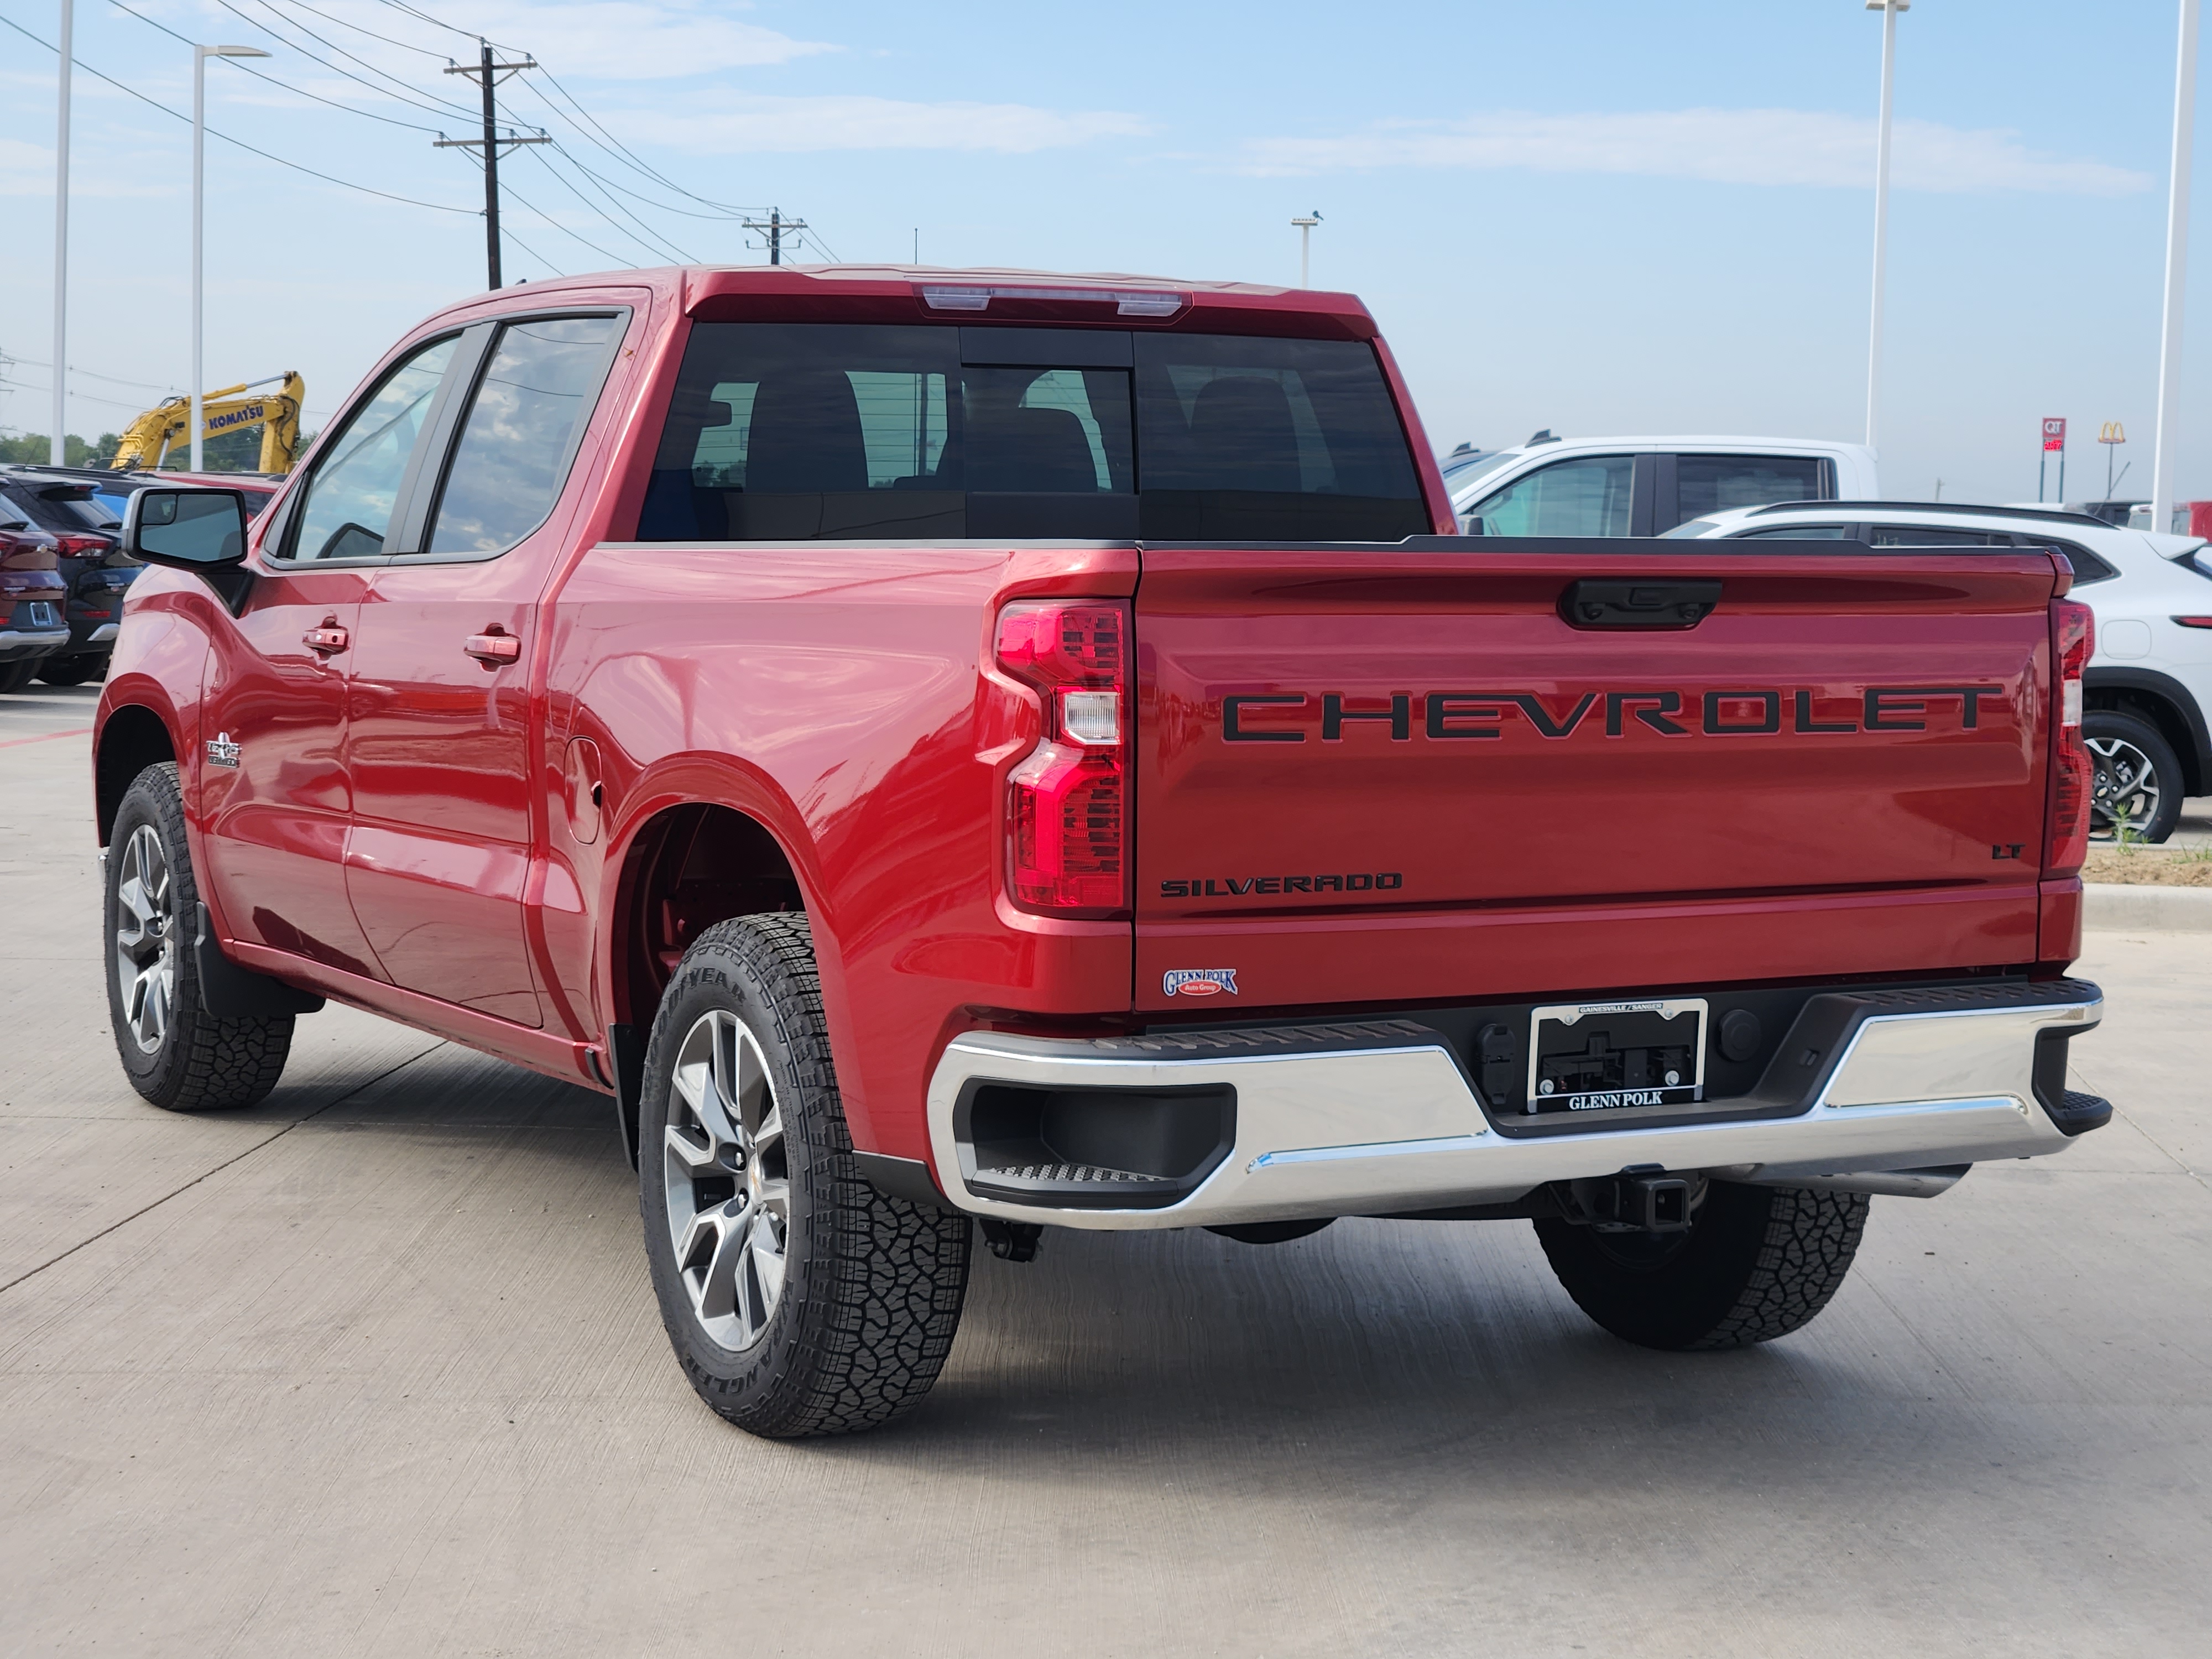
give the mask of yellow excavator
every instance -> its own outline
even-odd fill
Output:
[[[304,383],[295,370],[225,388],[203,395],[203,440],[252,426],[261,428],[259,471],[274,474],[288,473],[294,461],[305,393]],[[122,434],[111,467],[116,470],[159,470],[173,451],[190,451],[191,398],[173,397],[137,417]],[[254,388],[282,384],[274,393],[247,396]]]

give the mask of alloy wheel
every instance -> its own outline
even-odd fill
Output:
[[[153,1054],[160,1051],[168,1030],[174,1000],[179,946],[171,872],[155,827],[143,823],[131,836],[123,848],[117,889],[116,969],[125,1023],[142,1053]]]
[[[2123,813],[2133,835],[2155,820],[2161,800],[2158,774],[2149,757],[2134,744],[2122,738],[2094,738],[2087,740],[2094,769],[2091,819],[2092,840],[2115,841]]]
[[[774,1316],[784,1284],[789,1219],[789,1183],[783,1127],[773,1082],[757,1040],[735,1015],[716,1009],[699,1018],[684,1037],[673,1066],[672,1109],[663,1138],[667,1219],[677,1267],[696,1318],[707,1336],[727,1350],[743,1349],[758,1340]]]

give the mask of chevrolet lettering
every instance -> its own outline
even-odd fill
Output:
[[[1566,739],[1594,718],[1607,737],[1621,737],[1640,728],[1664,736],[1706,735],[1729,737],[1782,733],[1830,735],[1980,729],[1986,704],[2000,703],[2008,694],[2000,684],[1896,684],[1854,689],[1793,687],[1682,690],[1674,689],[1591,690],[1564,693],[1450,690],[1367,696],[1339,692],[1236,694],[1221,698],[1223,739],[1240,743],[1301,743],[1309,732],[1298,721],[1317,714],[1319,739],[1335,743],[1362,729],[1386,730],[1392,741],[1500,738],[1510,725],[1522,725],[1543,738]]]
[[[636,1181],[650,1294],[684,1377],[722,1419],[775,1438],[851,1433],[920,1408],[952,1346],[976,1249],[1020,1263],[1074,1231],[1182,1231],[1176,1260],[1288,1242],[1344,1218],[1530,1226],[1565,1296],[1623,1340],[1684,1352],[1789,1337],[1833,1297],[1880,1195],[1932,1197],[1981,1163],[2061,1154],[2112,1109],[2069,1083],[2068,1043],[2100,1018],[2098,988],[2073,977],[2094,771],[2080,724],[2093,628],[2065,559],[2043,547],[1464,536],[1394,356],[1356,297],[1257,283],[870,267],[747,266],[560,276],[458,301],[396,340],[257,516],[232,491],[147,484],[120,535],[137,561],[94,732],[107,1007],[125,1076],[156,1108],[239,1108],[276,1086],[298,1020],[333,1000],[598,1092]],[[1912,1293],[1983,1316],[1963,1282]]]

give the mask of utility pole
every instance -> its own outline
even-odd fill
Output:
[[[2157,413],[2154,432],[2150,514],[2152,532],[2164,533],[2171,529],[2178,429],[2179,380],[2198,40],[2198,0],[2180,0]]]
[[[1887,224],[1888,205],[1896,22],[1898,13],[1909,9],[1911,0],[1866,0],[1866,9],[1883,12],[1883,35],[1878,119],[1874,249],[1865,445],[1870,449],[1876,446],[1884,316]]]
[[[1310,287],[1310,242],[1311,228],[1322,222],[1322,216],[1316,209],[1310,215],[1294,217],[1290,222],[1301,230],[1300,277],[1299,285],[1302,290]]]
[[[449,140],[441,135],[433,147],[479,149],[483,151],[486,204],[488,289],[496,291],[502,286],[497,162],[501,147],[552,142],[547,135],[499,137],[495,130],[495,85],[512,74],[538,66],[529,56],[518,63],[496,63],[489,44],[480,40],[480,63],[477,65],[449,65],[443,72],[481,80],[483,136],[480,139]]]
[[[60,12],[56,202],[54,301],[52,352],[52,423],[49,460],[55,466],[65,465],[66,297],[73,52],[73,0],[61,0]]]
[[[774,209],[767,220],[746,219],[742,222],[744,228],[768,231],[769,264],[775,267],[781,264],[781,242],[783,233],[802,231],[808,227],[805,221],[799,219],[784,219],[778,209]],[[916,254],[918,262],[918,229],[916,233]]]

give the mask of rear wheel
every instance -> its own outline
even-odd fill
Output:
[[[37,662],[33,660],[0,664],[0,695],[19,691],[30,684],[37,671]]]
[[[2123,823],[2130,841],[2163,843],[2177,826],[2185,790],[2179,760],[2171,744],[2152,722],[2135,714],[2105,708],[2088,711],[2083,717],[2083,737],[2094,765],[2091,836],[2095,842],[2116,842]]]
[[[1722,1349],[1771,1340],[1799,1329],[1820,1312],[1841,1285],[1858,1249],[1870,1201],[1864,1194],[1712,1182],[1686,1233],[1604,1232],[1593,1226],[1547,1218],[1533,1224],[1561,1285],[1588,1316],[1614,1335],[1642,1346],[1667,1350]]]
[[[204,1012],[192,944],[198,908],[175,765],[166,762],[143,770],[125,793],[116,817],[106,859],[104,912],[107,991],[117,1049],[134,1089],[157,1107],[182,1111],[247,1106],[260,1101],[276,1086],[284,1066],[294,1028],[293,1016],[219,1019]]]
[[[647,1051],[639,1163],[645,1244],[665,1326],[685,1372],[703,1401],[733,1424],[763,1437],[794,1439],[878,1427],[911,1411],[929,1391],[950,1350],[964,1297],[971,1245],[969,1218],[879,1193],[860,1174],[842,1110],[805,917],[774,913],[734,919],[707,929],[687,953],[663,996]]]

